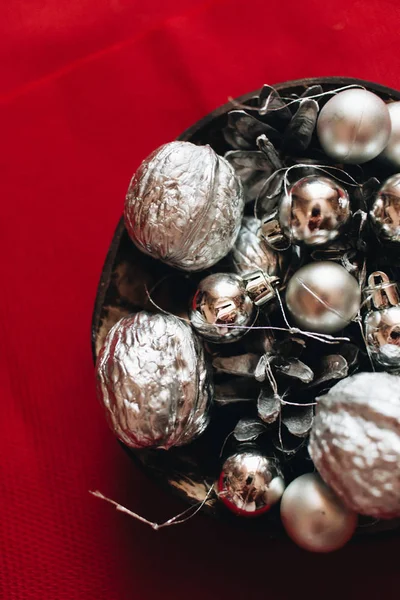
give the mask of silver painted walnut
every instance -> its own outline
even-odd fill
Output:
[[[316,468],[324,480],[342,499],[347,506],[358,513],[384,519],[400,517],[400,377],[385,373],[359,373],[338,383],[325,395],[319,398],[310,440],[309,451]]]
[[[124,216],[127,230],[132,240],[140,250],[174,267],[189,271],[199,271],[210,267],[219,261],[231,250],[240,228],[244,206],[244,198],[242,185],[232,166],[209,146],[198,146],[189,142],[175,141],[160,147],[144,160],[131,181],[126,198]]]
[[[105,408],[108,421],[116,436],[126,445],[133,448],[168,448],[189,443],[204,431],[209,421],[208,410],[212,394],[212,386],[201,341],[196,337],[189,325],[172,315],[154,314],[143,311],[120,320],[109,332],[98,357],[96,368],[98,396]]]

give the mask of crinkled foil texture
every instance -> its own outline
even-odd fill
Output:
[[[201,342],[193,333],[189,325],[172,315],[152,314],[143,311],[122,319],[110,330],[97,360],[98,395],[106,410],[108,420],[117,437],[127,446],[135,448],[156,447],[165,449],[190,442],[204,431],[209,422],[208,411],[212,393],[212,386]]]
[[[361,373],[337,383],[326,395],[318,398],[318,405],[310,440],[309,451],[315,466],[325,481],[341,497],[348,507],[359,513],[379,518],[394,518],[400,516],[400,377],[385,373]]]
[[[198,271],[208,268],[224,257],[232,248],[240,228],[244,206],[244,197],[241,183],[232,166],[209,146],[197,146],[191,143],[175,141],[162,146],[150,155],[141,165],[130,183],[125,204],[125,224],[130,237],[140,250],[172,266],[189,271]]]
[[[264,243],[260,235],[261,225],[261,221],[254,217],[244,217],[242,223],[239,233],[232,251],[232,258],[236,272],[241,275],[260,269],[270,276],[280,276],[283,268],[287,266],[288,261],[287,257],[287,253],[278,253]]]

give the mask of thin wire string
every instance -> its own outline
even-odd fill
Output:
[[[287,327],[265,326],[257,326],[253,325],[249,326],[234,325],[228,324],[214,324],[215,327],[233,329],[245,329],[246,331],[255,330],[268,330],[288,332],[292,334],[297,334],[312,338],[322,343],[331,344],[336,344],[342,342],[348,342],[351,340],[347,337],[335,337],[328,334],[315,333],[304,331],[296,327],[293,327],[288,324],[286,319]],[[190,325],[191,325],[191,320],[175,315],[163,309],[152,299],[146,285],[145,287],[146,294],[151,304],[161,312],[169,316],[173,316],[178,319]],[[281,302],[278,290],[276,290],[280,303]]]
[[[288,180],[288,175],[292,170],[301,169],[315,169],[331,177],[340,183],[354,187],[361,187],[361,185],[345,170],[332,165],[297,163],[288,167],[285,166],[275,170],[265,181],[256,199],[254,209],[254,216],[258,219],[257,210],[259,199],[273,199],[278,194],[268,195],[264,195],[263,192],[269,185],[274,178],[279,173],[285,173],[282,181],[285,186],[285,193],[288,194],[288,186],[290,183]],[[332,170],[337,171],[344,174],[349,180],[349,182],[331,173]]]
[[[121,512],[151,527],[152,529],[157,531],[163,528],[184,523],[195,516],[203,507],[209,499],[214,488],[212,485],[208,490],[206,496],[202,501],[191,506],[187,509],[175,516],[162,523],[153,522],[127,508],[115,501],[107,497],[98,491],[88,491],[91,495],[107,502],[115,507],[117,511]]]
[[[345,86],[328,91],[306,97],[290,98],[281,96],[277,90],[271,86],[267,86],[271,91],[265,100],[264,104],[260,107],[248,105],[239,102],[232,97],[228,95],[228,101],[237,107],[246,110],[258,111],[262,115],[279,111],[286,107],[296,104],[308,99],[318,99],[330,95],[336,95],[336,94],[349,89],[361,89],[366,90],[365,86],[357,84],[351,84],[346,86]],[[269,108],[269,105],[275,93],[282,101],[287,101],[283,106],[275,108]]]

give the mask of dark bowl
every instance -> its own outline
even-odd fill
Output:
[[[187,296],[187,282],[181,273],[141,253],[130,240],[121,217],[114,234],[103,268],[97,292],[92,322],[92,349],[94,361],[110,328],[122,317],[142,309],[151,311],[155,309],[149,301],[146,290],[156,289],[152,297],[166,309],[176,312],[178,307]],[[155,450],[134,451],[123,446],[136,463],[152,477],[190,504],[195,504],[203,501],[210,487],[215,483],[220,467],[220,454],[222,442],[232,430],[239,417],[238,405],[214,409],[212,421],[206,432],[195,442],[185,447],[165,451]],[[209,144],[222,156],[229,149],[221,132],[227,120],[227,112],[237,108],[236,102],[245,105],[258,95],[257,91],[245,95],[215,110],[183,133],[178,139],[199,144]],[[400,92],[381,85],[357,79],[334,77],[325,77],[283,82],[272,87],[288,96],[295,94],[299,95],[312,85],[321,84],[326,91],[352,84],[360,84],[386,101],[400,99]],[[273,509],[264,516],[257,519],[240,519],[231,515],[212,494],[202,509],[205,513],[245,526],[265,529],[272,537],[282,532],[278,509]],[[381,522],[374,525],[367,520],[360,532],[371,533],[394,528],[398,522]],[[295,459],[287,468],[289,481],[300,468]],[[158,283],[171,278],[176,278],[177,286],[165,285]],[[310,461],[303,461],[301,470],[311,470]],[[121,197],[121,210],[124,205]]]

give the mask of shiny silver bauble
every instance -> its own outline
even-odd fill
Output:
[[[377,192],[375,199],[369,214],[375,231],[382,242],[395,243],[400,245],[400,172],[388,178]]]
[[[328,334],[334,333],[346,327],[354,318],[360,309],[361,293],[357,280],[343,267],[333,262],[327,261],[321,261],[308,264],[300,268],[289,281],[286,291],[286,301],[287,307],[296,324],[304,330]]]
[[[370,355],[377,367],[381,367],[389,371],[400,373],[400,306],[384,309],[380,311],[373,311],[369,312],[364,321],[366,338]]]
[[[118,438],[126,445],[133,448],[168,448],[189,443],[204,431],[209,421],[208,410],[212,395],[212,386],[201,341],[193,332],[189,325],[172,315],[153,314],[142,311],[117,322],[108,333],[97,360],[97,389],[99,398],[104,407],[111,427]]]
[[[388,371],[400,373],[400,295],[396,283],[390,281],[385,272],[377,271],[370,275],[368,281],[368,287],[363,291],[369,310],[364,319],[365,336],[370,358],[378,367],[382,367]]]
[[[258,450],[250,450],[239,452],[229,457],[224,463],[218,482],[218,495],[220,499],[233,513],[243,516],[257,516],[265,512],[280,499],[284,490],[284,482],[277,462],[260,454]]]
[[[391,120],[387,105],[374,93],[361,89],[348,89],[333,96],[321,110],[317,123],[317,134],[322,147],[326,154],[339,162],[354,164],[361,164],[371,160],[379,155],[384,149],[388,143],[391,131]]]
[[[243,279],[237,274],[217,273],[209,276],[201,281],[195,294],[189,312],[190,321],[195,330],[208,341],[218,343],[227,343],[235,341],[245,335],[254,320],[255,307],[247,291]]]
[[[331,178],[312,175],[303,178],[291,186],[286,193],[283,193],[279,208],[279,219],[283,232],[291,243],[304,243],[310,246],[324,245],[336,239],[349,219],[351,213],[349,196],[346,190]]]
[[[381,157],[395,167],[400,168],[400,101],[387,104],[391,121],[391,133],[387,144],[381,155]]]
[[[336,550],[345,545],[353,535],[357,524],[357,517],[356,513],[347,508],[328,486],[322,481],[318,474],[303,474],[288,485],[283,495],[281,503],[281,517],[284,528],[291,539],[302,548],[312,552],[324,553]]]
[[[198,146],[188,142],[176,141],[163,145],[143,161],[131,181],[126,198],[124,215],[127,231],[132,240],[141,251],[174,267],[189,271],[197,271],[209,268],[220,260],[231,250],[240,228],[244,206],[244,198],[242,185],[232,166],[209,146]]]
[[[310,455],[317,469],[326,483],[335,491],[349,508],[359,513],[378,518],[391,518],[400,517],[400,377],[392,374],[363,372],[344,379],[331,388],[327,394],[317,399],[317,407],[311,434],[309,448]]]

